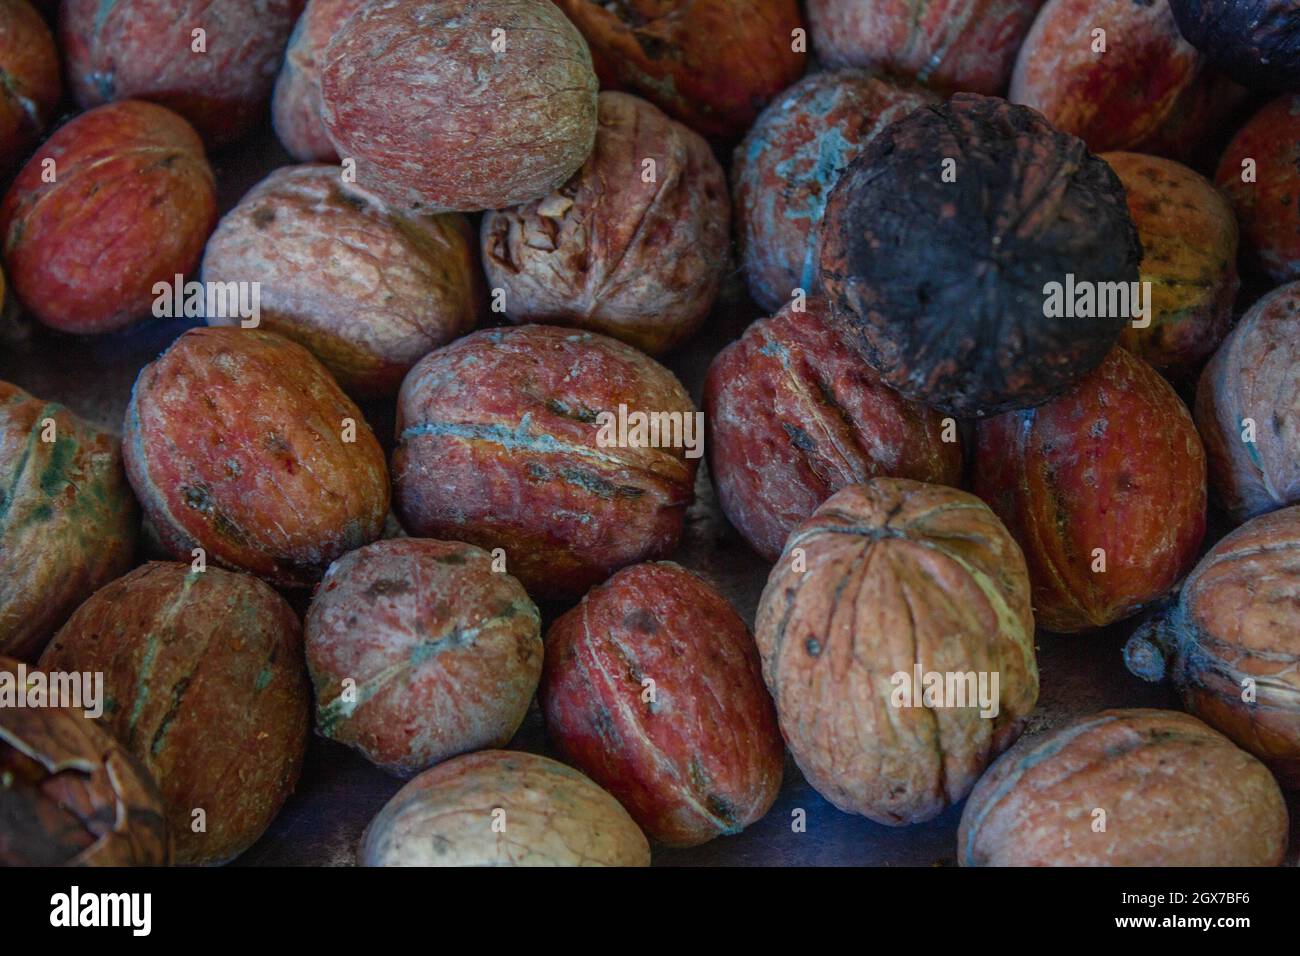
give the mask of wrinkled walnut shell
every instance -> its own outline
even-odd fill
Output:
[[[1288,813],[1280,790],[1264,766],[1199,720],[1176,711],[1131,709],[1103,711],[1022,741],[997,761],[975,788],[964,809],[958,835],[959,863],[964,866],[1276,866],[1282,862],[1287,845]]]
[[[1131,672],[1149,681],[1169,679],[1180,693],[1185,707],[1268,765],[1287,789],[1300,789],[1300,611],[1300,566],[1294,557],[1300,552],[1300,506],[1293,506],[1255,518],[1218,542],[1188,576],[1175,607],[1135,631],[1124,648],[1125,662]]]
[[[82,712],[68,708],[0,706],[0,849],[0,866],[104,866],[165,865],[170,861],[171,849],[163,808],[156,786],[140,763]],[[0,672],[18,680],[18,663],[0,656]]]
[[[558,190],[529,204],[486,214],[482,224],[482,254],[489,285],[505,291],[505,312],[510,321],[572,326],[613,336],[657,357],[690,337],[708,315],[727,267],[730,211],[724,174],[706,141],[641,98],[608,91],[599,96],[599,120],[594,150],[581,169]]]
[[[407,783],[371,822],[362,839],[358,862],[364,866],[648,866],[651,857],[647,840],[617,800],[580,773],[553,760],[529,753],[494,750],[461,756],[434,767]]]
[[[542,644],[538,611],[515,578],[494,571],[490,554],[462,543],[413,538],[382,540],[351,552],[331,565],[317,591],[304,622],[307,663],[315,690],[317,733],[354,748],[386,771],[407,778],[449,757],[472,750],[505,746],[522,723],[542,672]],[[352,696],[344,694],[350,678]]]
[[[895,826],[931,820],[967,794],[987,765],[1019,736],[1038,696],[1038,678],[1028,577],[1019,547],[987,506],[964,491],[906,480],[878,478],[837,492],[792,533],[761,597],[755,631],[766,681],[773,695],[786,744],[808,781],[837,808]],[[915,664],[925,673],[984,673],[988,691],[998,674],[997,713],[982,717],[980,704],[932,709],[916,701],[909,708],[891,678],[902,673],[912,685]]]
[[[243,852],[262,835],[294,788],[304,756],[309,716],[309,691],[298,618],[282,597],[258,579],[212,567],[198,572],[186,564],[151,562],[99,590],[73,615],[48,646],[40,662],[44,670],[103,672],[105,698],[102,724],[142,763],[158,784],[179,863],[224,863]]]
[[[781,783],[784,750],[770,698],[763,683],[758,656],[747,627],[726,600],[695,574],[666,561],[627,567],[587,594],[579,606],[557,619],[546,635],[545,674],[540,696],[549,738],[565,759],[615,795],[649,837],[670,846],[694,846],[725,834],[736,834],[762,817],[775,800]]]

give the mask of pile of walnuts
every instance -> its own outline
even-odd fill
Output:
[[[955,855],[962,865],[1279,865],[1290,832],[1282,789],[1300,786],[1300,110],[1300,13],[1289,3],[956,0],[921,14],[886,0],[211,0],[64,0],[57,6],[0,0],[0,242],[6,293],[0,389],[0,864],[225,863],[261,839],[296,787],[312,729],[403,781],[356,848],[362,865],[648,865],[655,847],[691,847],[753,827],[801,777],[837,809],[889,826],[923,825],[964,801]],[[1187,710],[1105,710],[1040,728],[1038,643],[1125,622],[1134,677],[1172,683]],[[77,381],[24,375],[26,353],[55,368],[70,337],[102,343],[102,356],[165,319],[176,335],[137,375],[123,411],[81,405]],[[701,554],[711,534],[746,544],[772,567],[751,621],[729,601]],[[239,196],[228,170],[270,122],[279,141],[271,174]],[[38,695],[61,674],[102,682],[97,713]],[[509,749],[536,701],[551,756]]]

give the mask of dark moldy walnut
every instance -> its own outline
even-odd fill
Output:
[[[1179,692],[1185,708],[1264,761],[1286,788],[1300,790],[1300,560],[1300,507],[1292,506],[1255,518],[1220,540],[1187,578],[1176,605],[1134,632],[1124,649],[1124,659],[1131,672],[1148,681],[1170,680]]]
[[[0,706],[0,866],[98,866],[167,865],[171,850],[163,806],[156,787],[141,764],[82,712],[67,708]],[[21,674],[18,662],[0,656],[0,681],[16,683]]]
[[[1264,296],[1245,315],[1204,370],[1196,393],[1195,418],[1208,455],[1210,489],[1217,501],[1239,522],[1300,500],[1300,352],[1300,283],[1288,284]]]
[[[25,157],[28,150],[37,142],[54,115],[59,103],[61,92],[59,57],[52,35],[38,12],[25,0],[0,0],[0,75],[4,76],[0,88],[0,171],[5,171]]]
[[[1292,0],[1170,0],[1169,4],[1183,36],[1204,54],[1209,62],[1249,88],[1260,90],[1300,90],[1300,6]]]
[[[803,73],[806,53],[795,49],[794,31],[802,27],[797,0],[619,0],[597,3],[586,0],[555,0],[586,38],[602,88],[626,90],[645,97],[676,119],[713,140],[730,140],[744,133],[764,105]]]
[[[508,553],[507,571],[517,577],[534,597],[543,600],[575,600],[624,564],[668,556],[680,540],[687,506],[692,502],[697,461],[682,447],[601,447],[601,412],[616,416],[620,411],[675,414],[693,429],[695,413],[690,399],[673,374],[630,346],[603,336],[549,326],[529,325],[474,333],[426,356],[405,379],[398,400],[397,442],[392,461],[395,502],[405,528],[414,535],[466,541],[489,550],[501,548]]]
[[[1216,175],[1216,183],[1229,195],[1240,226],[1243,242],[1251,264],[1278,284],[1300,279],[1300,94],[1281,97],[1267,104],[1238,131],[1223,154]]]
[[[725,599],[700,577],[667,561],[625,568],[586,595],[580,605],[557,619],[548,632],[541,700],[549,738],[566,760],[616,796],[649,837],[669,846],[694,846],[724,834],[734,834],[761,818],[775,801],[781,782],[784,751],[772,704],[763,682],[758,656],[747,627]]]
[[[1277,866],[1284,860],[1288,828],[1287,808],[1276,782],[1259,762],[1199,720],[1175,711],[1131,709],[1103,711],[1022,741],[1000,758],[976,786],[963,812],[958,835],[958,856],[961,866]]]
[[[1081,137],[1093,151],[1130,149],[1156,133],[1170,119],[1180,99],[1195,83],[1204,62],[1196,51],[1181,35],[1165,0],[1047,0],[1020,49],[1007,98],[1038,110],[1060,131]]]
[[[39,662],[44,670],[104,673],[104,725],[145,766],[159,786],[179,863],[216,863],[228,861],[246,850],[265,830],[295,787],[304,754],[309,716],[309,690],[298,620],[284,599],[258,579],[210,567],[200,572],[185,564],[151,562],[102,588],[76,611],[52,641]]]
[[[83,110],[119,99],[145,99],[171,108],[191,122],[210,147],[224,145],[242,136],[262,119],[289,36],[304,0],[84,0],[61,0],[60,37],[72,91]],[[203,29],[203,51],[196,50],[195,29]]]
[[[962,447],[955,420],[946,423],[938,412],[906,399],[881,383],[878,375],[858,357],[828,320],[826,301],[812,297],[800,313],[788,305],[774,317],[752,323],[741,338],[721,351],[710,366],[704,392],[709,468],[723,512],[751,546],[769,561],[777,561],[790,531],[828,497],[845,486],[880,476],[899,477],[956,486],[962,478]]]
[[[388,772],[407,778],[447,758],[471,750],[505,746],[522,723],[542,672],[540,615],[520,584],[510,575],[494,571],[491,555],[478,548],[456,542],[404,538],[380,541],[347,554],[330,566],[316,593],[304,622],[307,663],[315,690],[317,733],[352,747]],[[344,682],[352,680],[350,698]]]
[[[755,631],[766,682],[773,695],[786,744],[809,782],[837,808],[894,826],[931,820],[967,794],[989,762],[1019,736],[1038,696],[1038,679],[1028,577],[1019,547],[984,503],[960,490],[906,480],[878,478],[837,492],[792,533],[760,599]],[[938,708],[895,706],[892,673],[912,676],[916,665],[924,672],[985,674],[997,713],[982,717],[980,703]]]
[[[933,3],[914,0],[808,0],[807,13],[814,46],[823,63],[832,67],[854,66],[880,69],[911,78],[945,92],[967,91],[989,95],[1001,94],[1005,90],[1017,51],[1044,0],[942,0]]]
[[[181,335],[163,355],[142,370],[133,389],[124,427],[123,451],[129,479],[165,547],[179,559],[190,560],[193,548],[203,548],[207,561],[250,572],[286,588],[311,586],[335,558],[380,537],[388,509],[389,489],[384,454],[360,412],[314,357],[299,345],[273,333],[252,329],[212,327],[193,329]]]
[[[649,866],[650,852],[647,840],[617,800],[579,772],[546,757],[528,753],[494,750],[461,756],[434,767],[407,783],[384,807],[364,832],[358,862],[364,866]]]
[[[882,129],[923,105],[938,102],[936,97],[921,87],[859,70],[839,70],[811,74],[786,90],[764,110],[734,154],[732,170],[737,238],[749,291],[758,303],[772,312],[782,307],[799,287],[811,294],[816,281],[815,232],[821,221],[827,199],[841,172]]]
[[[400,207],[426,212],[469,211],[501,208],[537,199],[561,185],[587,160],[595,137],[598,87],[589,52],[580,34],[553,3],[534,0],[398,0],[366,6],[348,20],[329,43],[321,70],[322,120],[340,158],[356,160],[357,183]]]
[[[512,321],[574,326],[611,335],[654,355],[662,355],[691,335],[709,314],[728,263],[729,207],[725,175],[705,140],[642,99],[615,91],[599,95],[597,134],[593,151],[580,171],[557,191],[525,205],[486,214],[482,226],[482,254],[489,285],[505,290],[505,313]]]
[[[221,221],[207,245],[201,270],[205,282],[259,282],[261,327],[297,341],[315,354],[349,393],[359,397],[394,396],[406,372],[426,353],[473,328],[485,301],[472,227],[460,214],[418,215],[389,207],[379,198],[342,181],[340,167],[314,164],[278,168],[247,193]],[[208,318],[210,324],[240,324],[241,318]]]
[[[832,303],[832,319],[846,328],[848,340],[891,388],[955,415],[978,416],[1037,405],[1062,392],[1101,362],[1130,318],[1122,314],[1088,317],[1044,315],[1047,282],[1136,282],[1142,252],[1119,179],[1106,163],[1088,153],[1083,141],[1055,130],[1036,112],[998,99],[962,93],[942,105],[923,107],[882,131],[844,171],[828,200],[817,252],[822,286]]]
[[[365,0],[309,0],[291,35],[272,99],[272,116],[276,134],[285,149],[299,161],[338,161],[337,152],[326,131],[321,116],[321,66],[328,43],[350,15],[364,6]]]
[[[1171,386],[1147,364],[1118,346],[1103,364],[1066,395],[1033,410],[1009,413],[979,422],[973,460],[973,489],[1003,520],[1024,551],[1031,578],[1036,619],[1047,630],[1070,633],[1101,627],[1130,615],[1168,594],[1193,564],[1206,527],[1206,457],[1191,416]]]
[[[1238,227],[1230,205],[1222,193],[1200,175],[1171,160],[1118,151],[1101,155],[1118,175],[1126,190],[1129,210],[1136,225],[1143,248],[1140,281],[1151,282],[1150,327],[1137,328],[1130,322],[1122,331],[1119,343],[1174,381],[1194,376],[1231,328],[1233,304],[1240,284],[1237,272]]]
[[[131,567],[139,524],[139,512],[124,473],[118,440],[88,425],[60,405],[39,400],[7,382],[0,382],[0,653],[24,660],[34,659],[61,624],[95,590]]]
[[[215,182],[198,137],[183,119],[158,105],[126,100],[83,113],[55,132],[36,152],[14,180],[0,207],[0,227],[6,268],[19,299],[41,322],[66,333],[97,333],[117,330],[150,316],[157,282],[173,282],[176,274],[187,274],[196,266],[216,219]]]

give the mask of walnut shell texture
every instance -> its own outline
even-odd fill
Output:
[[[603,336],[539,324],[476,332],[426,356],[407,377],[398,399],[397,443],[392,461],[396,506],[409,533],[506,550],[508,570],[539,600],[574,600],[624,565],[667,556],[680,541],[687,507],[693,499],[697,459],[687,457],[687,448],[625,443],[603,444],[602,412],[617,418],[621,411],[678,414],[684,425],[695,413],[689,397],[672,373],[632,347]]]
[[[62,0],[59,33],[71,89],[83,110],[122,98],[150,100],[176,111],[194,125],[209,146],[223,146],[245,135],[264,115],[289,35],[305,0]],[[202,29],[202,51],[196,47],[195,29]]]
[[[210,567],[199,572],[184,564],[152,561],[99,590],[73,615],[48,646],[40,662],[44,670],[103,672],[105,699],[103,725],[150,771],[162,795],[179,863],[224,863],[247,849],[265,831],[295,786],[304,756],[309,716],[309,689],[298,619],[287,603],[266,584],[250,576]],[[202,810],[204,830],[196,830],[196,810]]]
[[[486,214],[482,226],[482,254],[489,285],[505,290],[505,312],[512,321],[579,327],[617,337],[653,355],[662,355],[690,336],[709,314],[728,264],[729,208],[725,176],[707,143],[690,129],[670,119],[648,101],[615,91],[599,95],[598,126],[594,150],[578,173],[556,191],[528,204]]]
[[[1190,414],[1168,382],[1140,359],[1119,347],[1071,392],[1035,409],[1008,413],[979,422],[973,460],[973,489],[1003,520],[1024,551],[1031,578],[1036,619],[1041,627],[1058,632],[1075,632],[1099,628],[1130,615],[1166,596],[1194,564],[1206,527],[1206,456]]]
[[[468,751],[506,745],[522,723],[542,673],[542,645],[539,613],[518,582],[508,574],[494,572],[490,555],[478,548],[456,542],[403,538],[379,541],[349,553],[332,564],[315,595],[305,621],[306,658],[316,694],[316,727],[319,734],[350,746],[387,771],[407,778],[446,758]],[[347,679],[354,681],[355,698],[344,696]]]
[[[807,13],[814,46],[822,61],[831,67],[856,66],[888,71],[948,92],[965,91],[997,96],[1005,90],[1019,47],[1044,0],[808,0]]]
[[[1142,251],[1119,178],[1077,138],[1056,131],[1037,112],[998,99],[963,93],[938,106],[923,107],[883,131],[843,173],[831,193],[820,232],[818,255],[822,288],[833,303],[833,317],[849,329],[851,342],[892,388],[953,414],[973,417],[1037,405],[1064,391],[1104,359],[1129,317],[1118,313],[1093,316],[1046,315],[1045,293],[1048,282],[1136,282]]]
[[[964,866],[1277,866],[1282,860],[1287,846],[1288,810],[1276,783],[1261,763],[1196,718],[1175,711],[1131,709],[1103,711],[1022,741],[997,761],[976,787],[964,809],[958,835],[959,863]]]
[[[879,478],[838,491],[793,532],[760,600],[755,634],[787,746],[809,782],[836,807],[893,826],[931,820],[968,793],[987,765],[1019,736],[1038,696],[1038,678],[1028,577],[1019,547],[987,506],[964,491],[902,479]],[[993,690],[992,674],[998,674],[996,712],[982,717],[980,704],[932,707],[900,696],[893,678],[901,673],[911,683],[916,665],[924,674],[986,674],[986,689]]]
[[[189,561],[194,547],[204,548],[207,561],[256,574],[284,587],[306,587],[317,581],[334,558],[380,537],[388,511],[389,485],[383,452],[360,412],[312,355],[296,343],[270,332],[230,327],[191,328],[140,373],[133,389],[124,427],[124,456],[128,477],[164,545],[177,557]]]
[[[566,759],[612,793],[650,837],[669,846],[694,846],[724,834],[735,834],[762,817],[775,801],[781,782],[784,752],[773,706],[763,682],[758,655],[746,625],[723,597],[699,577],[677,565],[668,562],[639,564],[622,570],[586,595],[580,605],[557,619],[548,632],[541,701],[549,738]]]
[[[816,290],[815,238],[830,192],[845,167],[889,124],[938,99],[924,88],[863,70],[847,69],[810,74],[786,90],[765,109],[735,151],[732,166],[737,241],[749,291],[760,305],[773,312],[789,301],[798,287],[810,294]]]
[[[161,799],[154,783],[140,763],[81,711],[66,708],[0,706],[0,775],[5,781],[0,791],[0,866],[101,866],[164,865],[170,862],[171,848]],[[19,676],[18,662],[0,656],[0,672],[15,683]]]
[[[1181,35],[1168,2],[1144,2],[1140,0],[1047,0],[1019,51],[1008,94],[1010,100],[1036,109],[1060,131],[1081,137],[1093,151],[1132,149],[1161,128],[1200,73],[1204,60]]]
[[[484,301],[473,230],[460,214],[417,215],[387,206],[382,200],[342,181],[340,166],[310,164],[278,168],[248,192],[220,222],[205,249],[202,274],[206,282],[259,282],[261,327],[295,340],[315,354],[349,394],[360,397],[394,396],[406,372],[425,354],[473,328]],[[240,324],[237,317],[209,317],[210,324]]]
[[[340,157],[355,159],[358,184],[402,208],[426,212],[471,211],[501,208],[537,199],[564,183],[588,158],[596,132],[597,84],[589,52],[580,34],[553,3],[534,0],[387,0],[369,4],[348,20],[328,44],[321,73],[322,119]]]
[[[1240,320],[1203,372],[1196,395],[1195,419],[1207,451],[1210,487],[1217,501],[1239,521],[1300,501],[1300,339],[1300,283],[1287,284],[1262,297]]]
[[[0,228],[7,272],[18,297],[41,322],[63,332],[86,334],[116,331],[150,316],[157,295],[154,285],[193,271],[216,221],[216,183],[196,133],[181,117],[162,107],[139,101],[120,101],[78,115],[46,140],[17,175],[0,206]],[[54,181],[46,181],[51,168],[55,173]]]
[[[69,615],[98,588],[127,571],[132,563],[139,526],[139,511],[123,470],[119,441],[87,424],[59,404],[41,401],[9,383],[0,382],[0,579],[0,653],[24,660],[33,660]]]
[[[708,434],[709,469],[723,512],[751,546],[770,562],[778,559],[789,533],[835,491],[880,475],[957,486],[962,479],[962,448],[955,421],[949,437],[941,414],[917,402],[909,401],[885,385],[829,322],[827,302],[811,297],[801,313],[788,304],[776,316],[757,321],[715,358],[706,377],[704,402]]]
[[[461,756],[434,767],[407,783],[371,822],[363,837],[359,857],[362,866],[649,866],[650,852],[646,839],[619,802],[579,772],[546,757],[527,753],[495,750]]]
[[[1179,691],[1186,709],[1268,764],[1285,788],[1300,789],[1300,598],[1300,506],[1291,506],[1253,519],[1219,541],[1188,576],[1175,607],[1133,633],[1124,651],[1128,669],[1147,680],[1170,679]]]

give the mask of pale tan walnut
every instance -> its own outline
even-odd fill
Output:
[[[474,328],[483,304],[482,278],[478,267],[473,229],[461,214],[424,215],[394,208],[372,193],[345,182],[342,166],[306,164],[277,169],[254,187],[221,221],[206,246],[201,273],[206,283],[259,283],[260,327],[291,338],[315,354],[351,396],[362,398],[394,396],[405,374],[425,354]],[[211,325],[235,325],[244,321],[240,315],[207,316]]]
[[[904,479],[880,478],[839,490],[792,532],[762,594],[755,630],[765,673],[788,748],[811,784],[836,807],[892,826],[931,820],[968,793],[988,764],[1017,738],[1037,699],[1038,679],[1028,576],[1022,551],[992,511],[974,496],[956,489]],[[895,675],[914,676],[914,665],[924,674],[973,675],[974,690],[960,707],[954,695],[932,705],[902,696]],[[981,674],[991,705],[982,708],[978,701]]]
[[[1149,709],[1106,710],[1021,742],[1001,758],[981,780],[965,806],[958,834],[959,863],[964,866],[1272,866],[1281,863],[1287,846],[1288,816],[1280,788],[1263,764],[1199,720],[1181,712]]]
[[[489,750],[454,758],[424,772],[405,785],[376,816],[363,837],[359,858],[364,866],[648,866],[651,856],[646,838],[617,800],[582,774],[549,758],[522,752]]]
[[[485,215],[481,232],[484,265],[490,286],[505,291],[504,310],[510,321],[573,326],[609,334],[654,355],[662,355],[693,334],[710,311],[728,263],[730,208],[724,173],[705,140],[673,120],[650,103],[625,93],[600,93],[595,149],[580,170],[556,191],[535,201]]]

